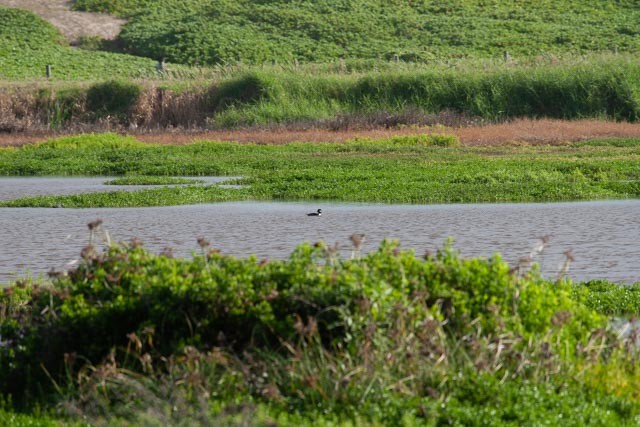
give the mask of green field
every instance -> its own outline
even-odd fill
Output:
[[[187,1],[169,0],[158,1],[140,0],[79,0],[74,4],[75,9],[108,12],[130,19],[119,37],[130,52],[152,58],[165,57],[174,62],[190,64],[212,64],[280,62],[323,62],[354,58],[377,59],[394,59],[427,62],[434,59],[468,57],[502,57],[504,50],[514,56],[565,55],[612,50],[638,52],[638,22],[640,15],[636,2],[632,0],[611,1],[601,0],[586,2],[578,0],[546,1],[497,1],[467,0],[459,1],[437,0],[420,2],[404,1],[365,0],[296,2],[278,0],[262,1],[191,0]]]
[[[93,175],[210,176],[243,176],[231,183],[247,186],[239,189],[221,188],[217,186],[186,186],[145,190],[140,192],[36,197],[0,203],[4,206],[63,206],[67,207],[136,206],[200,203],[234,200],[315,200],[394,203],[531,202],[640,197],[640,140],[601,140],[557,146],[460,147],[454,137],[443,135],[419,135],[378,140],[355,140],[345,143],[300,143],[276,146],[214,142],[204,142],[183,146],[152,145],[140,143],[132,138],[109,134],[60,138],[39,145],[0,150],[0,174],[12,176],[45,175]]]
[[[0,81],[36,80],[47,81],[45,70],[47,64],[52,66],[52,81],[101,80],[119,78],[124,79],[137,78],[135,79],[160,78],[156,69],[156,60],[118,53],[91,51],[70,47],[57,30],[52,25],[33,14],[25,11],[0,6],[0,77]],[[201,71],[182,66],[172,65],[173,72],[172,76],[185,77],[201,76]]]

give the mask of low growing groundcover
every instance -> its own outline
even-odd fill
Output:
[[[172,425],[214,424],[247,425],[533,425],[562,420],[565,425],[632,425],[640,421],[638,351],[635,333],[623,335],[610,319],[633,318],[640,310],[637,286],[622,287],[604,282],[573,283],[569,280],[548,281],[534,270],[514,269],[496,255],[489,259],[463,259],[449,246],[423,257],[399,249],[397,242],[383,242],[377,251],[362,256],[355,238],[352,258],[342,259],[325,243],[300,245],[287,260],[240,259],[222,254],[203,239],[198,240],[201,250],[190,259],[173,258],[170,253],[152,254],[135,241],[117,246],[85,246],[80,266],[68,272],[51,272],[51,283],[17,282],[0,293],[0,394],[4,403],[1,413],[33,425],[64,423]],[[105,237],[98,221],[89,224],[94,244]]]
[[[345,143],[295,143],[284,145],[262,145],[225,142],[201,142],[180,146],[143,144],[130,137],[107,133],[81,135],[54,139],[38,145],[0,149],[0,174],[10,176],[72,175],[97,176],[241,176],[227,183],[242,185],[239,189],[202,185],[152,189],[132,193],[116,192],[82,195],[34,197],[0,203],[3,207],[104,207],[149,206],[202,203],[237,200],[325,200],[359,202],[407,203],[543,202],[556,201],[634,198],[640,196],[640,139],[595,140],[556,146],[517,145],[490,147],[461,147],[454,136],[443,134],[420,134],[379,139],[355,139]]]

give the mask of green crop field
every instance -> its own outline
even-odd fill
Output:
[[[320,62],[354,58],[390,59],[396,57],[405,60],[429,61],[435,58],[478,57],[502,56],[506,50],[516,56],[535,56],[545,54],[577,54],[614,49],[631,52],[638,51],[640,9],[634,0],[609,1],[605,0],[518,1],[438,0],[420,2],[406,1],[364,0],[296,2],[278,0],[263,1],[191,0],[187,1],[171,0],[156,1],[140,0],[77,0],[74,7],[79,10],[109,12],[129,19],[120,37],[130,52],[151,58],[165,57],[174,62],[196,64],[260,63],[271,60],[286,62],[297,60]]]
[[[0,6],[0,77],[0,81],[45,79],[45,65],[51,65],[53,81],[84,80],[100,80],[118,78],[157,78],[156,61],[131,55],[105,52],[95,52],[69,47],[60,34],[53,26],[32,13]],[[188,68],[175,65],[173,69],[177,75],[191,76],[198,73]]]

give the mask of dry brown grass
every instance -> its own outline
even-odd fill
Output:
[[[254,129],[236,130],[156,132],[132,133],[138,140],[149,143],[170,144],[187,144],[204,140],[231,141],[243,143],[274,144],[282,144],[294,142],[342,142],[356,137],[371,138],[382,138],[397,135],[407,135],[419,133],[445,133],[457,135],[465,146],[483,146],[517,144],[540,145],[559,145],[588,139],[608,137],[640,137],[640,124],[597,120],[578,120],[574,121],[543,119],[519,119],[503,123],[453,128],[432,127],[428,128],[419,128],[411,127],[391,129],[381,128],[377,129],[338,131],[317,128],[305,130],[275,129]],[[33,132],[0,133],[0,146],[19,146],[45,140],[61,133],[44,131]]]
[[[335,131],[323,129],[297,130],[275,129],[229,130],[183,133],[138,134],[136,138],[144,142],[170,144],[186,144],[202,140],[236,141],[246,143],[279,144],[294,142],[342,142],[356,137],[369,138],[382,138],[397,135],[408,135],[420,133],[442,133],[453,134],[459,137],[463,145],[474,146],[516,144],[545,145],[557,145],[589,139],[607,137],[640,137],[640,124],[597,120],[579,120],[573,121],[549,119],[519,119],[503,123],[449,128],[434,127],[424,128],[411,127],[391,129],[384,128],[363,130]]]

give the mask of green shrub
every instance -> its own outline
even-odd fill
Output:
[[[22,285],[7,289],[0,301],[4,315],[0,322],[0,336],[11,344],[0,349],[2,392],[21,398],[31,395],[46,383],[41,365],[59,382],[64,376],[64,354],[73,352],[97,364],[115,347],[126,346],[128,333],[154,329],[154,348],[160,354],[171,355],[189,345],[204,349],[220,344],[221,335],[238,351],[251,347],[275,348],[281,340],[294,340],[298,332],[295,319],[315,319],[321,339],[329,346],[359,345],[358,338],[373,321],[381,331],[391,327],[399,306],[411,307],[413,323],[435,318],[440,320],[449,335],[460,337],[473,332],[477,326],[488,335],[501,331],[536,336],[549,330],[554,315],[560,311],[572,312],[569,330],[576,341],[582,339],[603,320],[571,301],[565,287],[531,279],[517,280],[499,258],[462,260],[450,249],[443,249],[435,259],[419,260],[410,252],[397,253],[394,245],[386,243],[377,251],[359,260],[321,263],[327,253],[324,246],[300,246],[288,260],[258,264],[254,258],[242,260],[220,255],[214,251],[189,261],[154,255],[139,247],[113,247],[101,255],[92,246],[83,250],[84,262],[77,270],[55,280],[53,287]],[[362,303],[369,308],[362,312]]]
[[[103,83],[97,84],[89,88],[86,101],[87,109],[93,113],[99,118],[103,118],[109,116],[113,116],[120,120],[129,120],[129,116],[142,92],[142,87],[137,84],[119,81],[110,81]]]
[[[606,318],[585,305],[585,289],[605,295],[618,292],[610,284],[593,282],[581,286],[543,280],[533,272],[518,276],[497,255],[489,259],[463,259],[448,246],[423,260],[385,240],[378,250],[363,256],[356,245],[351,259],[339,259],[334,249],[322,243],[300,245],[287,260],[240,259],[222,255],[200,238],[201,252],[189,260],[151,254],[134,242],[100,251],[92,244],[83,249],[81,264],[66,275],[55,274],[51,286],[21,281],[0,293],[0,396],[11,395],[16,403],[58,401],[58,407],[88,422],[127,420],[136,424],[160,419],[169,423],[234,420],[242,414],[252,419],[275,419],[288,426],[357,419],[362,424],[410,425],[427,421],[472,424],[480,417],[495,425],[541,423],[553,417],[570,418],[574,424],[617,424],[640,416],[637,394],[640,375],[634,367],[640,354],[631,341],[608,329]],[[103,236],[96,221],[89,225],[93,241]]]

